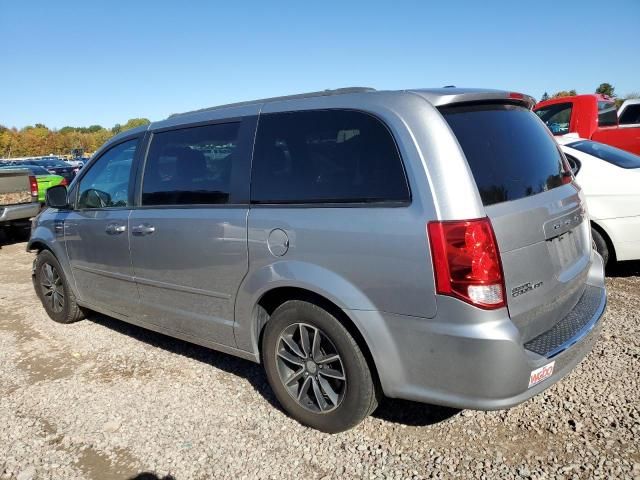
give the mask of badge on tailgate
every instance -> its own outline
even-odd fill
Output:
[[[554,368],[555,361],[552,362],[532,371],[530,377],[528,388],[530,388],[535,385],[552,376]]]

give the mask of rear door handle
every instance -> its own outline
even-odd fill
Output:
[[[126,230],[126,226],[122,224],[115,223],[111,223],[106,226],[105,230],[107,234],[114,235],[120,234],[125,232]]]
[[[140,235],[142,236],[151,234],[155,232],[155,227],[151,225],[147,224],[142,224],[132,228],[132,233],[135,235]]]

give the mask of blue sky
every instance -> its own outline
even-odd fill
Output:
[[[554,1],[517,2],[513,1],[330,1],[312,2],[294,1],[226,2],[204,1],[36,1],[0,0],[0,124],[19,127],[40,122],[52,128],[98,124],[109,127],[136,116],[158,120],[172,113],[242,100],[348,86],[371,86],[382,90],[450,85],[501,88],[526,92],[538,98],[545,92],[574,88],[581,92],[591,92],[602,82],[611,82],[619,95],[640,91],[640,47],[637,36],[640,20],[640,0]]]

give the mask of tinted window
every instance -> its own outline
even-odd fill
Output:
[[[131,166],[133,161],[138,140],[134,139],[115,146],[105,153],[93,163],[80,182],[78,203],[76,208],[94,208],[125,207],[129,206],[128,195]]]
[[[640,168],[640,156],[631,153],[608,145],[587,140],[582,140],[566,145],[569,147],[594,156],[617,166],[624,168]]]
[[[618,121],[617,116],[617,111],[614,102],[598,101],[598,125],[602,127],[603,126],[613,126],[617,125]]]
[[[572,103],[561,103],[548,106],[540,109],[535,112],[545,123],[554,135],[563,135],[569,132],[570,123],[572,108]]]
[[[28,167],[31,172],[35,175],[51,175],[48,170],[47,170],[43,167],[33,165],[29,165]]]
[[[391,134],[383,124],[373,116],[361,112],[337,110],[325,110],[267,114],[260,117],[253,164],[251,201],[266,203],[310,203],[408,201],[410,196],[401,159]]]
[[[456,107],[442,109],[442,113],[454,132],[463,150],[476,182],[482,201],[486,205],[518,199],[545,191],[562,185],[562,158],[556,144],[543,124],[536,119],[533,113],[522,107],[502,105],[486,105],[488,106]]]
[[[229,199],[231,172],[240,123],[227,123],[175,130],[154,134],[149,151],[146,164],[142,192],[142,205],[222,204],[227,203]]]
[[[640,124],[640,104],[629,104],[625,109],[619,119],[619,124]]]

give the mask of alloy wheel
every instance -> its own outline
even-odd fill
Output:
[[[294,323],[282,331],[278,338],[276,352],[276,363],[280,379],[290,395],[302,407],[315,413],[327,413],[332,411],[340,405],[346,392],[347,382],[343,362],[334,344],[322,330],[309,324],[301,323]]]
[[[65,300],[64,293],[64,289],[62,279],[55,267],[48,263],[42,265],[41,285],[43,297],[45,301],[51,310],[56,313],[61,313],[64,309]]]

